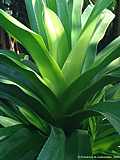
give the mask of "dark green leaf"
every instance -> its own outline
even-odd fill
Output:
[[[47,160],[64,160],[64,156],[65,144],[65,136],[63,131],[59,129],[53,128],[51,132],[50,136],[43,147],[37,159],[38,160],[44,160],[42,159]]]
[[[119,117],[120,113],[120,101],[106,101],[108,102],[100,103],[99,103],[90,108],[91,111],[97,112],[103,115],[112,125],[120,135],[120,115]]]
[[[5,140],[1,142],[0,143],[0,159],[2,160],[9,159],[20,160],[22,159],[27,160],[29,159],[34,160],[37,155],[41,149],[45,141],[45,137],[42,136],[38,133],[36,131],[32,132],[29,130],[25,128],[21,128],[23,129],[20,129],[15,133],[11,136]],[[27,156],[25,159],[24,157],[27,155]]]
[[[13,84],[19,87],[27,94],[39,101],[44,101],[46,104],[46,106],[49,106],[48,110],[52,109],[52,108],[57,109],[55,106],[58,106],[57,98],[56,97],[49,89],[44,83],[44,82],[40,77],[39,75],[35,76],[36,75],[32,73],[30,68],[29,68],[24,64],[21,63],[23,62],[20,62],[19,58],[12,53],[10,53],[14,55],[12,56],[11,57],[9,52],[4,52],[6,53],[0,53],[0,67],[0,77],[1,77],[0,81],[3,83],[9,84]],[[52,110],[52,112],[50,111],[52,113],[56,113]],[[8,60],[11,59],[12,61]],[[11,62],[14,61],[15,63]],[[18,64],[19,66],[15,65]],[[27,71],[26,69],[27,67]],[[8,58],[5,58],[6,57]]]
[[[88,159],[84,157],[87,156],[91,156],[91,147],[90,136],[89,136],[87,131],[83,130],[76,130],[67,138],[66,145],[66,149],[65,160],[76,160],[81,159],[79,160]]]
[[[22,104],[26,104],[26,106],[30,106],[28,107],[32,110],[42,118],[49,122],[53,123],[54,121],[54,119],[50,114],[45,108],[46,108],[44,103],[40,103],[40,102],[34,99],[34,98],[27,95],[18,88],[17,87],[12,85],[8,85],[0,83],[0,97],[7,100],[13,104],[21,105]]]

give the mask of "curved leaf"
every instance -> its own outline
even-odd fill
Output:
[[[0,115],[0,124],[4,126],[5,127],[11,125],[15,125],[21,123],[28,125],[31,124],[38,128],[39,129],[45,134],[49,134],[50,129],[47,123],[41,118],[40,117],[37,113],[35,113],[33,109],[32,109],[26,104],[15,98],[14,97],[14,101],[13,98],[10,100],[8,101],[12,102],[12,105],[8,107],[7,108],[5,104],[0,103],[0,111],[2,108],[2,110],[4,114],[5,115]],[[15,108],[14,109],[14,110],[11,109]],[[18,122],[20,123],[17,123]]]
[[[64,156],[65,144],[65,136],[62,130],[54,128],[55,129],[52,129],[51,133],[48,139],[42,149],[37,159],[38,160],[52,160],[50,159],[55,160],[64,160]]]
[[[0,116],[0,124],[5,127],[8,127],[18,125],[22,123],[11,118],[3,116]]]
[[[105,73],[103,71],[107,65],[111,63],[114,60],[119,57],[120,57],[120,37],[118,37],[112,42],[103,50],[100,52],[96,58],[95,62],[89,70],[84,73],[69,86],[61,96],[61,98],[59,98],[67,104],[71,101],[73,103],[76,98],[79,97],[80,94],[88,88],[88,86],[89,86],[104,76]],[[116,74],[115,77],[117,77]],[[119,76],[118,77],[119,79]]]
[[[68,108],[67,113],[71,113],[76,111],[81,110],[85,108],[86,108],[87,103],[89,103],[91,99],[95,96],[95,94],[99,92],[106,86],[110,84],[113,84],[117,82],[120,82],[120,80],[117,76],[113,76],[107,75],[103,77],[94,83],[93,83],[80,93],[80,95],[76,98],[78,99],[74,99],[72,104],[72,100],[68,102],[71,102],[67,104],[66,102],[65,105],[66,107],[67,105],[66,110],[68,106]],[[65,107],[64,108],[65,110]]]
[[[32,110],[42,118],[46,120],[48,122],[52,123],[52,124],[54,123],[54,119],[51,114],[47,111],[44,103],[41,103],[32,97],[31,97],[27,95],[18,88],[16,86],[12,85],[8,85],[1,83],[0,84],[0,98],[2,98],[6,100],[7,100],[13,104],[15,104],[23,106],[23,104],[27,104],[25,105],[30,107],[29,108]]]
[[[2,10],[0,10],[0,17],[1,21],[0,22],[0,26],[3,28],[18,40],[19,40],[32,56],[38,67],[38,68],[44,79],[51,89],[58,95],[64,89],[66,85],[64,80],[63,75],[59,67],[55,62],[48,52],[44,43],[40,35],[37,34],[29,29],[14,18],[9,15]],[[59,80],[59,84],[58,86],[58,82]],[[51,84],[52,82],[52,86]]]
[[[100,113],[101,114],[109,121],[119,134],[120,134],[120,115],[119,117],[120,113],[120,101],[106,101],[108,102],[100,103],[99,103],[91,107],[89,110]]]
[[[18,130],[12,135],[8,138],[1,142],[0,143],[0,159],[3,160],[8,159],[21,160],[19,159],[25,160],[29,159],[34,160],[37,155],[41,149],[46,139],[47,138],[42,135],[41,135],[37,132],[36,131],[32,132],[28,129],[23,127],[23,128]]]
[[[99,43],[102,38],[103,38],[108,27],[114,18],[115,16],[112,12],[107,9],[105,9],[101,14],[99,20],[98,26],[96,28],[91,41],[89,45],[91,45],[88,48],[87,52],[87,56],[86,56],[83,68],[82,73],[89,69],[92,65],[94,62],[96,56],[98,43]]]
[[[6,57],[5,59],[5,54],[0,54],[0,60],[1,58],[0,65],[0,77],[1,77],[0,81],[3,83],[9,84],[13,84],[17,86],[22,89],[25,93],[33,97],[41,103],[42,100],[45,103],[48,108],[48,109],[52,114],[56,112],[55,110],[59,109],[59,107],[56,107],[60,104],[59,103],[55,95],[42,83],[37,78],[32,72],[26,70],[19,67],[14,63],[8,59]],[[25,68],[25,65],[21,63],[18,60],[14,59],[15,62],[21,64],[22,67]],[[6,54],[7,57],[10,57],[9,54]]]

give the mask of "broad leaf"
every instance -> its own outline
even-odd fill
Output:
[[[8,138],[1,142],[0,143],[0,159],[3,160],[8,159],[21,160],[19,159],[27,160],[29,159],[34,160],[37,155],[39,152],[39,151],[43,145],[45,141],[45,137],[41,135],[35,131],[33,132],[27,129],[28,128],[23,128],[21,129],[20,129],[15,133]]]
[[[87,131],[83,130],[76,130],[67,138],[66,143],[66,147],[65,160],[76,160],[81,159],[79,160],[86,159],[84,158],[91,155],[91,148],[90,137]]]
[[[23,127],[21,124],[20,125],[16,125],[4,128],[2,128],[4,127],[0,128],[0,141],[5,139],[6,138],[10,137],[12,135],[20,129],[24,128]]]
[[[59,129],[53,128],[55,129],[52,129],[50,136],[43,147],[37,159],[38,160],[44,160],[42,159],[47,160],[64,160],[64,156],[65,144],[65,136],[63,131]]]

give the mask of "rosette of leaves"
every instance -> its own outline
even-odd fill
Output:
[[[112,4],[112,0],[98,0],[95,5],[89,5],[86,9],[82,11],[84,0],[74,0],[70,3],[66,0],[25,0],[29,20],[31,25],[31,29],[28,28],[2,10],[0,10],[0,26],[15,38],[20,43],[24,46],[31,56],[32,60],[26,60],[13,52],[5,50],[0,50],[0,122],[1,126],[0,131],[0,159],[3,160],[7,159],[20,160],[73,160],[82,159],[88,156],[103,154],[112,154],[113,150],[115,155],[120,154],[116,149],[119,143],[120,123],[120,102],[119,98],[114,100],[106,98],[106,90],[109,91],[109,86],[113,86],[118,84],[120,80],[120,68],[119,64],[120,50],[120,37],[117,38],[99,53],[97,51],[97,47],[100,41],[103,37],[109,25],[114,18],[114,14],[110,10],[106,9]],[[102,140],[105,135],[108,139],[105,144]],[[109,141],[112,137],[116,137],[116,141]],[[101,123],[102,129],[98,128]],[[107,128],[105,124],[109,124]],[[105,133],[103,135],[102,128]]]

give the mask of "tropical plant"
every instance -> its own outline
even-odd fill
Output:
[[[114,87],[119,84],[120,78],[120,68],[119,64],[120,50],[120,36],[116,39],[105,48],[98,53],[97,46],[104,35],[109,25],[114,18],[114,14],[106,8],[112,4],[113,0],[98,0],[95,5],[90,5],[82,12],[83,0],[75,0],[71,1],[65,0],[25,0],[26,6],[31,27],[31,30],[2,10],[0,10],[0,26],[6,31],[14,37],[17,41],[23,45],[31,56],[30,61],[25,58],[21,57],[12,51],[0,50],[0,122],[1,126],[0,131],[0,160],[10,159],[15,160],[70,160],[85,159],[85,156],[91,156],[89,159],[96,155],[111,155],[120,156],[119,146],[120,142],[120,103],[118,91]],[[117,96],[115,99],[111,98]]]

